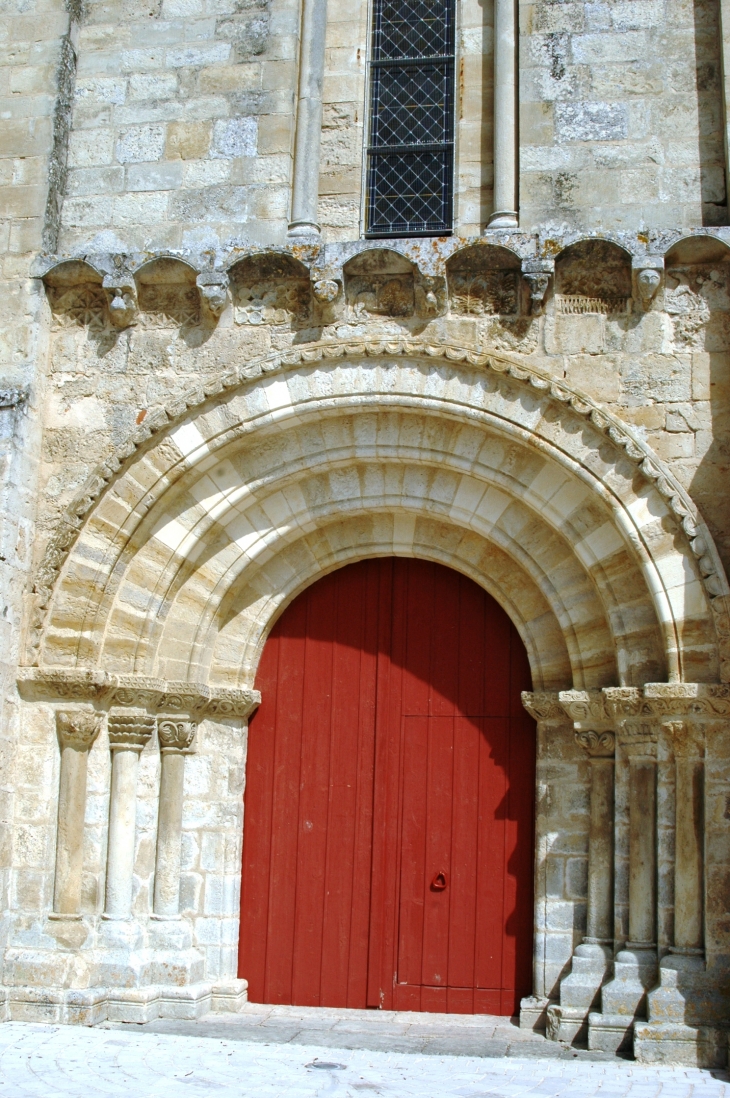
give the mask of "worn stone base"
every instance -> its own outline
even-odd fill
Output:
[[[550,1040],[568,1044],[586,1045],[588,1034],[588,1019],[587,1012],[581,1008],[572,1008],[553,1004],[548,1008],[547,1013],[546,1037]]]
[[[724,1067],[728,1060],[728,1030],[717,1027],[692,1027],[684,1025],[636,1023],[634,1027],[634,1058],[641,1063],[652,1063],[673,1064],[706,1068]]]
[[[182,987],[162,985],[143,988],[48,989],[21,987],[0,988],[0,1020],[24,1021],[57,1024],[95,1025],[103,1021],[143,1023],[160,1018],[171,1018],[181,1020],[198,1020],[210,1011],[231,1013],[240,1010],[247,1000],[247,980],[234,980],[220,984],[202,982]]]
[[[594,1012],[590,1012],[588,1020],[588,1049],[594,1051],[602,1051],[615,1054],[628,1055],[632,1052],[634,1019],[629,1015],[611,1015]]]
[[[532,996],[521,999],[520,1008],[520,1028],[540,1032],[546,1032],[548,1008],[554,1004],[554,1000]]]

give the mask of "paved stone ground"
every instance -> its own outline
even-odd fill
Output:
[[[432,1044],[430,1053],[345,1048],[355,1012],[330,1012],[341,1017],[318,1031],[342,1034],[341,1046],[301,1043],[298,1039],[323,1012],[311,1012],[289,1038],[283,1025],[285,1009],[249,1011],[242,1025],[231,1015],[214,1022],[194,1023],[161,1022],[143,1026],[60,1027],[15,1022],[0,1025],[0,1098],[234,1098],[356,1098],[379,1095],[389,1098],[730,1098],[730,1083],[725,1072],[642,1066],[614,1059],[595,1060],[562,1049],[558,1055],[536,1056],[539,1039],[518,1037],[511,1043],[506,1037],[507,1052],[489,1056],[439,1055]],[[425,1031],[428,1024],[409,1015],[394,1020],[381,1017],[381,1036],[386,1042],[390,1026],[401,1026],[417,1040],[432,1040]],[[496,1018],[469,1020],[458,1029],[507,1030],[510,1023]],[[443,1038],[443,1016],[431,1016],[434,1040]],[[290,1030],[296,1020],[289,1012]]]

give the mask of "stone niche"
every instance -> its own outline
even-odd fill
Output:
[[[674,349],[679,352],[689,351],[726,353],[730,347],[730,249],[720,240],[702,235],[681,240],[668,251],[665,257],[665,311],[671,318]]]
[[[45,275],[44,282],[54,323],[57,327],[70,329],[83,328],[90,332],[103,332],[109,328],[108,299],[102,285],[102,275],[88,264],[81,261],[69,261],[54,268]]]
[[[567,247],[557,256],[555,270],[555,305],[557,314],[570,315],[598,314],[607,316],[628,314],[631,310],[632,276],[630,255],[618,246],[605,240],[583,240]]]
[[[520,260],[514,253],[503,247],[478,244],[456,252],[447,263],[447,277],[449,308],[452,314],[478,317],[482,318],[495,316],[516,317],[520,311]]]
[[[235,323],[242,325],[284,325],[296,328],[306,327],[311,321],[312,307],[311,284],[308,269],[293,257],[285,254],[270,253],[245,257],[229,270],[233,300]]]
[[[349,260],[343,267],[345,295],[349,319],[355,321],[366,319],[370,316],[402,318],[413,317],[415,310],[415,279],[413,266],[405,257],[396,252],[383,248],[375,248],[363,252]]]
[[[196,284],[196,271],[186,263],[173,258],[162,257],[145,264],[135,274],[138,298],[138,326],[144,329],[158,330],[175,329],[183,333],[201,325],[201,310],[200,293]]]

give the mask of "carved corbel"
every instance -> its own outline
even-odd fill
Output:
[[[529,288],[530,293],[529,306],[530,315],[540,315],[543,311],[551,276],[554,272],[554,261],[529,259],[522,262],[522,274]]]
[[[662,257],[646,256],[638,257],[634,256],[632,263],[633,270],[635,274],[637,295],[644,308],[648,309],[661,284],[662,272],[664,268],[664,261]]]
[[[445,302],[445,284],[442,278],[422,276],[415,284],[415,298],[416,314],[423,318],[431,318],[441,314],[444,310]]]
[[[196,277],[196,284],[199,291],[202,308],[211,320],[217,320],[225,309],[228,299],[229,277],[224,271],[205,270]]]
[[[322,305],[332,305],[339,298],[341,291],[341,281],[331,278],[320,278],[313,281],[313,294],[316,301]]]
[[[120,328],[127,327],[134,322],[138,309],[137,291],[134,278],[126,272],[118,271],[111,275],[106,275],[103,280],[102,286],[107,295],[110,319],[114,326]]]

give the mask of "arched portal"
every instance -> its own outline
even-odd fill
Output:
[[[247,979],[252,1001],[320,1006],[422,1010],[513,1015],[531,989],[533,829],[535,730],[520,701],[520,691],[531,687],[527,654],[516,630],[497,602],[470,579],[440,564],[385,556],[348,565],[310,586],[289,605],[269,636],[256,677],[263,701],[249,732],[243,861],[239,976]]]

